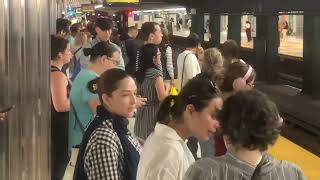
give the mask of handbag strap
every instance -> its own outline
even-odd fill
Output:
[[[72,102],[70,101],[71,106],[72,108],[73,114],[75,118],[75,122],[74,129],[77,123],[80,129],[82,134],[84,134],[85,130],[85,129],[80,120],[78,116],[75,108]]]
[[[182,74],[181,83],[180,90],[181,92],[183,80],[184,74],[185,63],[186,59],[189,54],[193,54],[191,53],[189,53],[185,55],[183,63]]]
[[[78,48],[74,53],[75,56],[82,48],[82,46]]]

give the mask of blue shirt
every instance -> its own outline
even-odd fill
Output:
[[[88,103],[89,101],[93,100],[98,99],[98,95],[90,92],[87,87],[88,82],[98,77],[98,75],[94,72],[90,70],[84,69],[83,68],[73,82],[70,94],[70,99],[73,106],[82,125],[82,126],[86,128],[89,123],[93,118],[94,114],[91,109]],[[79,144],[80,144],[83,135],[81,131],[81,129],[75,119],[73,108],[70,109],[69,118],[69,141],[68,146],[69,150],[70,150],[72,146]]]

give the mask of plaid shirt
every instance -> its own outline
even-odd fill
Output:
[[[123,151],[120,140],[115,131],[110,121],[104,121],[101,126],[94,131],[91,135],[85,150],[84,161],[84,169],[87,176],[89,180],[122,180],[123,178],[124,167],[124,162]],[[129,140],[137,150],[139,152],[141,151],[141,147],[138,141],[133,137],[131,133],[128,133],[128,138]]]

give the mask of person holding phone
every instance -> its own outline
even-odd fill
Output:
[[[137,110],[136,119],[134,127],[134,131],[135,135],[142,139],[146,139],[154,129],[156,123],[154,119],[159,108],[160,104],[169,94],[170,86],[164,82],[163,78],[163,74],[161,70],[161,53],[157,45],[153,44],[146,44],[140,49],[141,54],[140,58],[141,62],[139,69],[136,74],[136,78],[138,87],[138,94],[148,99],[145,106]]]
[[[0,108],[0,121],[3,121],[5,117],[6,117],[8,112],[12,110],[11,109],[15,108],[14,107],[14,105],[10,106],[4,108]]]
[[[5,108],[0,108],[0,121],[4,121],[5,118],[8,112],[13,108],[15,107],[13,105]]]
[[[3,121],[6,115],[6,113],[0,113],[0,120]]]

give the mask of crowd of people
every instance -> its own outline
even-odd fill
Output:
[[[197,180],[239,179],[248,180],[252,179],[269,180],[303,180],[305,177],[299,167],[292,163],[275,159],[267,153],[267,148],[275,143],[281,132],[282,119],[275,104],[264,94],[254,89],[256,74],[254,68],[239,57],[239,47],[235,41],[229,40],[217,48],[202,49],[199,35],[191,32],[185,43],[186,49],[178,55],[177,59],[173,59],[173,50],[167,31],[155,22],[145,22],[139,31],[134,25],[123,32],[116,30],[111,19],[100,17],[87,25],[82,23],[71,24],[67,19],[57,19],[57,34],[51,36],[50,82],[52,103],[51,116],[52,162],[52,180],[60,180],[64,176],[67,165],[74,165],[73,179],[80,180],[86,179],[95,180]],[[78,149],[75,163],[68,163],[73,147]],[[135,116],[134,132],[128,129],[129,120]],[[171,96],[170,89],[176,85],[180,94]],[[177,62],[177,73],[175,76],[173,62]],[[198,156],[198,144],[200,144],[201,156]]]

